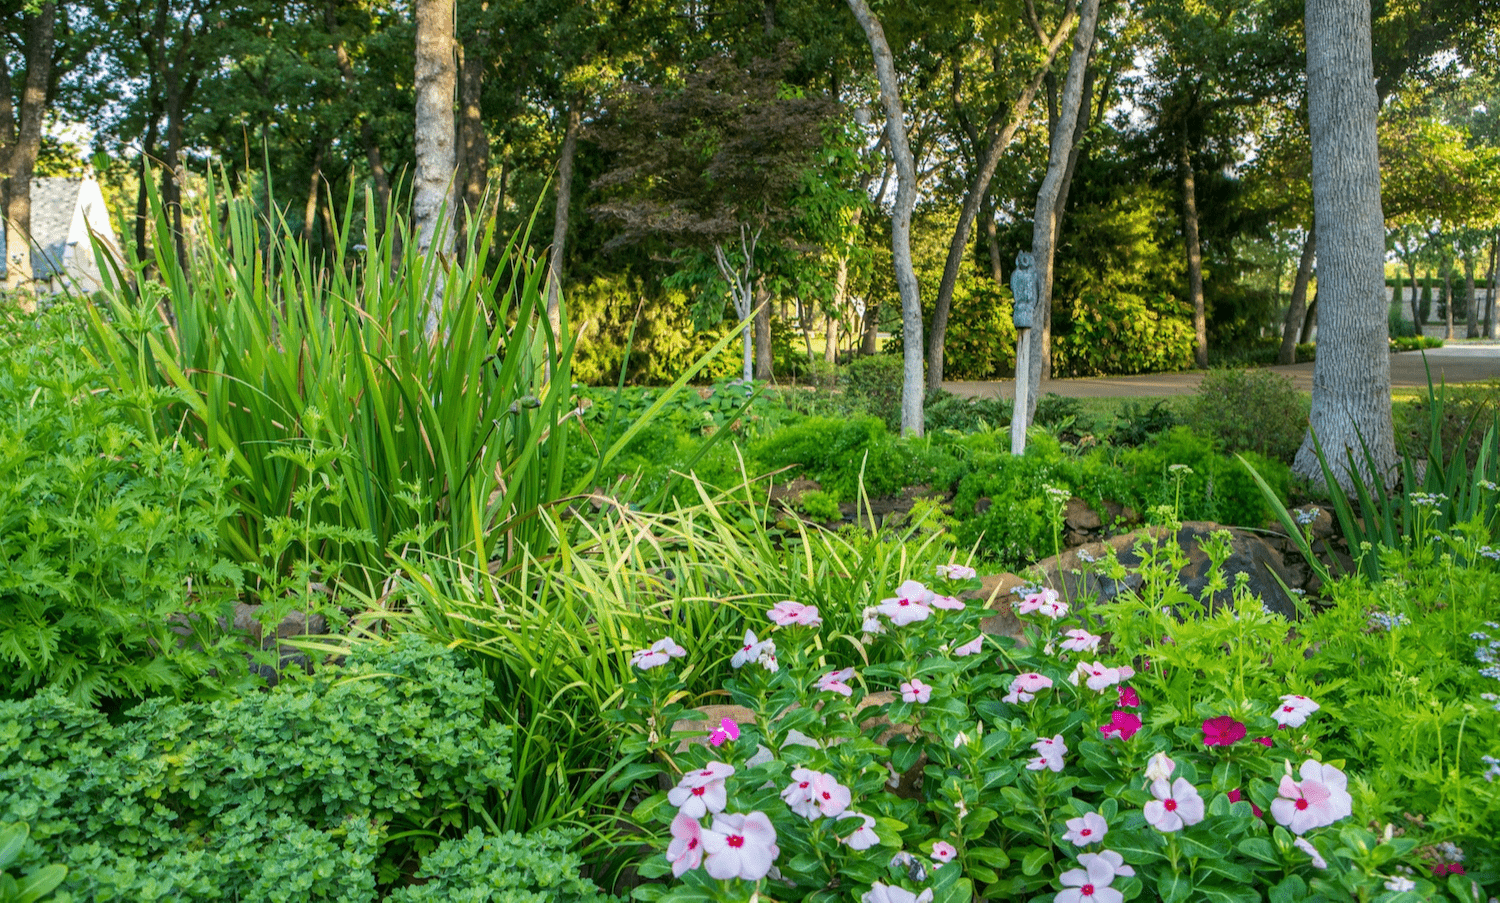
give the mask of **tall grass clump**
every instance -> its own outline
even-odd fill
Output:
[[[481,560],[514,558],[518,549],[548,537],[536,511],[563,494],[562,473],[567,448],[573,338],[550,327],[538,287],[544,271],[524,255],[524,235],[501,244],[491,228],[472,236],[459,260],[422,255],[401,218],[379,233],[373,202],[365,198],[362,233],[354,230],[356,203],[351,194],[325,253],[314,254],[274,208],[269,213],[243,198],[217,196],[210,190],[185,258],[179,258],[166,211],[154,195],[152,247],[105,276],[106,288],[88,310],[91,353],[105,369],[112,390],[131,398],[168,398],[144,427],[156,434],[178,432],[229,463],[238,513],[222,538],[231,555],[279,574],[304,560],[310,572],[348,562],[373,578],[388,570],[393,549],[467,550]],[[441,303],[435,332],[425,328],[430,305]]]

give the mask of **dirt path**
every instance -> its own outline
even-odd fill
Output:
[[[1450,384],[1500,380],[1500,344],[1458,342],[1425,351],[1426,365],[1422,353],[1410,352],[1391,355],[1392,388],[1424,387],[1428,384],[1426,367],[1430,366],[1433,380]],[[1184,395],[1195,393],[1204,371],[1183,372],[1097,378],[1058,379],[1044,382],[1040,391],[1076,398],[1099,398]],[[962,397],[1014,397],[1014,381],[950,381],[942,383],[945,390]],[[1310,392],[1312,388],[1313,363],[1268,368],[1292,378],[1299,390]]]

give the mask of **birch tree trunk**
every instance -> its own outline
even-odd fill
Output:
[[[454,233],[450,222],[454,212],[453,193],[456,160],[455,155],[456,125],[454,111],[456,80],[454,0],[416,0],[415,87],[415,174],[413,190],[413,218],[417,233],[418,252],[427,262],[427,270],[432,276],[425,329],[430,337],[438,334],[442,318],[443,266],[453,255]]]
[[[1076,129],[1082,97],[1085,72],[1093,46],[1100,0],[1085,0],[1081,7],[1056,127],[1052,133],[1048,168],[1038,194],[1033,224],[1033,252],[1036,287],[1036,303],[1032,320],[1034,324],[1044,324],[1050,308],[1054,249],[1057,233],[1059,195],[1077,133]],[[1024,374],[1018,370],[1017,379],[1027,380],[1025,410],[1018,408],[1013,414],[1012,429],[1024,432],[1033,419],[1041,378],[1043,329],[1034,327],[1029,332],[1029,354]]]
[[[1391,483],[1396,462],[1391,409],[1387,316],[1384,282],[1385,233],[1381,202],[1376,120],[1378,110],[1372,63],[1370,0],[1306,0],[1307,91],[1312,153],[1312,187],[1319,258],[1319,349],[1315,359],[1309,431],[1294,460],[1293,471],[1319,484],[1324,480],[1312,440],[1316,434],[1339,485],[1351,491],[1356,481]],[[1368,448],[1372,460],[1367,463],[1361,445]]]
[[[897,176],[896,194],[892,214],[892,245],[896,280],[902,307],[904,365],[901,410],[902,434],[920,436],[924,433],[923,412],[924,392],[923,329],[919,288],[911,257],[911,222],[916,196],[915,164],[908,139],[893,57],[881,24],[864,0],[846,0],[865,33],[873,54],[886,121],[886,133]]]
[[[1307,293],[1316,253],[1316,228],[1309,229],[1300,257],[1292,291],[1289,308],[1284,323],[1282,340],[1277,359],[1278,364],[1287,365],[1296,363],[1296,348],[1306,309]]]
[[[1479,334],[1479,329],[1476,292],[1475,267],[1475,261],[1472,254],[1466,254],[1463,260],[1465,280],[1466,316],[1466,338],[1477,338]]]
[[[1203,288],[1201,249],[1194,168],[1188,146],[1185,138],[1180,145],[1178,161],[1183,188],[1185,253],[1189,293],[1195,338],[1194,343],[1195,366],[1199,369],[1208,369],[1206,329],[1206,315]]]
[[[560,297],[563,278],[567,238],[569,230],[574,161],[581,121],[579,100],[570,102],[559,161],[554,227],[546,287],[546,314],[556,331],[560,326]]]

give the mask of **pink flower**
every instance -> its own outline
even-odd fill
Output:
[[[1055,600],[1045,601],[1038,606],[1038,612],[1055,621],[1065,616],[1069,610],[1068,604],[1059,600]]]
[[[1102,861],[1109,865],[1116,876],[1135,876],[1134,868],[1124,864],[1122,855],[1115,851],[1101,850],[1101,852],[1080,854],[1077,861],[1086,866],[1093,861]]]
[[[1271,748],[1273,745],[1273,739],[1270,737],[1262,737],[1253,739],[1253,742],[1260,744],[1267,748]]]
[[[965,657],[971,655],[980,653],[983,648],[984,635],[980,634],[970,641],[960,646],[956,647],[953,651],[954,657]]]
[[[769,646],[774,657],[774,647],[770,640],[759,641],[754,633],[747,630],[741,647],[731,658],[731,668],[739,669],[748,663],[758,661],[766,651]]]
[[[938,565],[936,569],[937,577],[956,581],[970,579],[978,575],[975,569],[964,565],[954,564]]]
[[[680,878],[683,873],[699,866],[703,858],[702,837],[701,826],[697,819],[691,818],[679,812],[671,823],[670,830],[673,839],[669,845],[665,854],[667,861],[671,863],[674,876]]]
[[[1150,759],[1144,774],[1148,782],[1163,781],[1168,780],[1175,769],[1175,762],[1163,752],[1157,752]]]
[[[1117,704],[1122,707],[1131,708],[1137,707],[1141,704],[1138,695],[1134,689],[1128,686],[1120,685],[1117,688]]]
[[[956,858],[958,852],[952,844],[944,841],[935,842],[931,851],[931,856],[939,865],[951,862]]]
[[[1232,803],[1241,801],[1243,798],[1241,790],[1238,787],[1227,792],[1227,799]],[[1264,814],[1253,801],[1249,801],[1254,817],[1259,818]]]
[[[904,626],[927,619],[931,615],[933,594],[923,585],[914,581],[906,581],[897,588],[897,595],[893,598],[882,600],[877,610],[889,619],[896,626]]]
[[[1025,767],[1029,770],[1039,771],[1045,769],[1055,772],[1061,772],[1064,766],[1064,755],[1068,752],[1067,747],[1060,734],[1050,738],[1040,738],[1032,744],[1032,748],[1038,752],[1038,757],[1028,761]]]
[[[1035,592],[1024,596],[1021,602],[1016,605],[1017,614],[1023,615],[1040,611],[1044,604],[1055,603],[1059,601],[1059,595],[1055,590],[1048,588],[1043,588]]]
[[[1155,799],[1146,804],[1143,811],[1147,822],[1161,832],[1170,833],[1203,821],[1205,808],[1201,797],[1194,786],[1184,778],[1178,778],[1169,785],[1165,780],[1153,781],[1150,790]]]
[[[899,688],[904,702],[918,704],[925,704],[931,699],[932,687],[926,684],[918,678],[913,677],[909,682],[902,682]]]
[[[1107,687],[1115,685],[1128,678],[1134,676],[1134,669],[1128,666],[1114,668],[1106,666],[1100,662],[1096,661],[1091,663],[1079,663],[1070,677],[1071,682],[1075,685],[1082,679],[1090,689],[1102,693]]]
[[[950,610],[963,610],[965,607],[965,603],[955,597],[948,596],[934,595],[931,601],[932,606],[939,609]]]
[[[1454,863],[1437,863],[1431,866],[1432,876],[1440,878],[1448,874],[1465,875],[1464,867],[1460,864]]]
[[[917,894],[897,886],[889,886],[877,881],[873,883],[870,889],[861,897],[861,903],[932,903],[934,896],[934,891],[930,887]]]
[[[1059,879],[1064,888],[1054,898],[1054,903],[1123,903],[1123,894],[1110,886],[1117,874],[1108,859],[1086,854],[1079,857],[1079,863],[1084,869],[1074,869],[1064,872]],[[1083,861],[1088,856],[1088,862]]]
[[[1205,720],[1202,725],[1203,735],[1203,741],[1206,746],[1228,746],[1245,737],[1246,729],[1244,724],[1235,720],[1230,716],[1225,715]]]
[[[817,778],[821,776],[821,772],[797,766],[792,773],[792,782],[779,794],[795,814],[811,820],[818,818],[821,814],[814,800],[813,784]]]
[[[723,763],[712,762],[703,770],[686,773],[677,786],[668,792],[668,801],[679,809],[679,813],[693,819],[703,818],[708,812],[723,812],[727,802],[726,778],[734,773],[734,768]]]
[[[1092,843],[1101,842],[1107,833],[1108,827],[1104,818],[1097,813],[1089,812],[1080,817],[1066,820],[1068,831],[1063,838],[1077,846],[1085,846]]]
[[[739,725],[728,717],[721,719],[720,726],[712,731],[708,738],[710,745],[717,748],[727,741],[733,741],[738,739],[740,735]]]
[[[672,658],[678,658],[686,655],[686,650],[668,637],[657,642],[647,649],[639,650],[632,654],[631,664],[643,671],[651,669],[667,663]]]
[[[817,686],[820,691],[837,693],[846,697],[852,697],[852,689],[847,683],[854,675],[854,668],[850,667],[826,674],[819,678]]]
[[[1327,863],[1315,846],[1304,838],[1299,836],[1293,839],[1294,844],[1306,854],[1310,857],[1313,866],[1319,869],[1327,869]]]
[[[723,814],[715,816],[711,829],[702,833],[702,843],[707,855],[704,868],[711,877],[721,880],[738,879],[756,882],[767,875],[779,853],[775,828],[763,812],[756,811],[748,814]]]
[[[838,783],[834,777],[825,773],[819,773],[813,781],[812,790],[812,804],[817,807],[818,814],[825,817],[834,818],[844,813],[851,801],[852,795],[849,788]]]
[[[1304,724],[1308,716],[1320,709],[1319,704],[1304,696],[1292,694],[1281,696],[1282,703],[1273,714],[1273,718],[1283,727],[1298,727]]]
[[[1098,727],[1105,738],[1117,738],[1123,740],[1129,740],[1138,732],[1142,725],[1141,719],[1132,713],[1117,709],[1113,712],[1109,723]]]
[[[1029,672],[1020,675],[1013,679],[1009,687],[1009,692],[1002,701],[1012,703],[1033,701],[1036,693],[1053,686],[1053,682],[1043,675],[1033,672]]]
[[[769,619],[779,626],[801,625],[811,627],[819,626],[822,622],[817,607],[806,605],[793,600],[779,602],[767,612]]]
[[[1303,781],[1294,782],[1289,774],[1283,777],[1278,789],[1278,798],[1271,803],[1271,812],[1276,821],[1300,836],[1312,829],[1329,825],[1352,814],[1352,798],[1347,791],[1347,776],[1335,767],[1307,758],[1299,770]]]
[[[1073,652],[1092,652],[1097,650],[1102,637],[1094,635],[1083,629],[1071,629],[1065,632],[1066,639],[1060,644],[1063,650]]]
[[[862,820],[862,825],[848,836],[840,839],[853,850],[865,850],[879,843],[879,836],[874,832],[875,819],[867,815],[851,812],[844,812],[844,818],[856,817]]]

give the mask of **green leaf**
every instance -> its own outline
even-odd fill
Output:
[[[1285,878],[1271,889],[1268,896],[1268,903],[1301,903],[1307,896],[1308,889],[1306,884],[1299,876],[1293,875]]]
[[[17,894],[12,898],[14,903],[34,903],[55,889],[66,877],[68,868],[57,863],[45,867],[17,882]]]
[[[1163,903],[1179,903],[1188,899],[1192,891],[1192,884],[1187,876],[1170,874],[1161,876],[1158,883],[1158,890]]]
[[[1449,876],[1447,884],[1449,892],[1457,899],[1461,901],[1472,901],[1472,903],[1482,903],[1483,895],[1477,883],[1466,876],[1453,874]]]
[[[971,847],[966,852],[966,857],[970,860],[976,860],[998,869],[1003,869],[1009,866],[1012,860],[1003,849],[996,847]]]
[[[1025,848],[1021,858],[1023,875],[1032,876],[1037,875],[1045,865],[1053,861],[1052,849],[1048,848],[1031,847]]]
[[[973,897],[973,885],[969,878],[962,878],[945,887],[936,890],[934,896],[934,903],[970,903]],[[938,871],[940,875],[951,869],[943,869]],[[956,867],[952,871],[957,872]]]
[[[1276,850],[1268,840],[1258,837],[1251,837],[1240,841],[1237,848],[1240,852],[1249,857],[1273,865],[1278,865],[1282,862]]]

